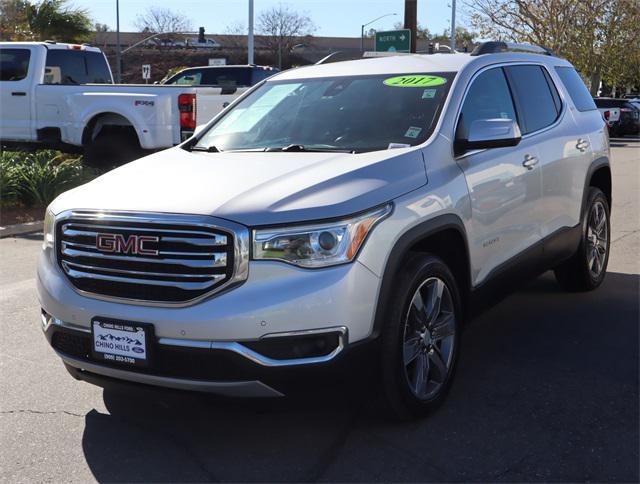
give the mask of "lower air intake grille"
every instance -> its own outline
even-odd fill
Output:
[[[185,303],[219,290],[231,282],[245,279],[243,268],[245,264],[241,241],[245,237],[246,229],[239,227],[223,227],[210,217],[200,217],[154,214],[119,214],[84,212],[74,212],[60,217],[56,225],[56,242],[58,263],[71,282],[77,289],[93,294],[143,302]]]

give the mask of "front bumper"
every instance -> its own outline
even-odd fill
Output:
[[[251,262],[248,280],[244,284],[190,306],[177,308],[128,304],[96,299],[76,291],[47,252],[43,252],[39,260],[37,283],[39,299],[44,312],[43,328],[48,340],[66,364],[78,370],[78,377],[90,375],[174,388],[240,396],[279,396],[288,383],[300,378],[313,379],[316,368],[322,374],[342,358],[342,353],[355,343],[365,340],[371,335],[380,279],[359,262],[320,270],[307,270],[277,262]],[[94,361],[90,357],[90,322],[96,316],[113,319],[153,324],[159,358],[151,370],[133,370]],[[323,354],[274,357],[254,347],[270,338],[337,331],[340,342]],[[56,333],[76,341],[65,347],[58,344]],[[303,367],[304,375],[296,376]]]
[[[321,362],[293,365],[265,366],[238,353],[219,348],[201,348],[178,346],[158,343],[154,349],[154,356],[151,366],[144,368],[126,368],[114,363],[95,360],[91,354],[91,334],[56,323],[45,325],[43,315],[43,328],[47,340],[75,378],[104,386],[115,380],[182,390],[204,392],[235,397],[280,397],[306,385],[316,388],[320,383],[344,381],[347,375],[362,372],[362,368],[371,368],[373,353],[373,344],[358,344],[350,346],[347,352],[344,347],[334,355]]]

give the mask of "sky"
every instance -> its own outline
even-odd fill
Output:
[[[390,13],[398,13],[368,25],[365,29],[387,30],[392,29],[395,23],[403,21],[404,9],[404,0],[254,0],[255,17],[262,11],[284,3],[294,10],[309,15],[317,28],[315,36],[332,36],[359,37],[361,25],[381,16]],[[194,28],[204,26],[207,34],[222,34],[230,26],[241,24],[247,26],[248,0],[120,0],[120,28],[123,32],[136,30],[134,24],[136,16],[153,6],[170,9],[181,12],[192,21]],[[418,22],[434,33],[440,33],[449,27],[451,15],[450,0],[418,0]],[[94,22],[106,24],[115,30],[116,22],[116,0],[70,0],[72,5],[86,9],[92,17]],[[460,18],[460,6],[456,17]]]

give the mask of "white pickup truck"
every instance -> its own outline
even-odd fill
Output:
[[[113,165],[141,156],[143,150],[156,150],[171,147],[192,135],[197,125],[205,124],[223,108],[240,95],[240,91],[210,87],[195,87],[180,85],[114,85],[109,65],[103,53],[95,47],[49,42],[0,42],[0,143],[5,147],[52,147],[68,151],[84,150],[86,163],[97,165]]]

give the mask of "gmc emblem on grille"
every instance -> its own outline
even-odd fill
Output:
[[[97,234],[96,239],[96,249],[102,252],[125,254],[134,254],[158,256],[158,249],[152,249],[144,246],[149,243],[159,243],[159,236],[149,236],[131,235],[127,237],[121,234]]]

